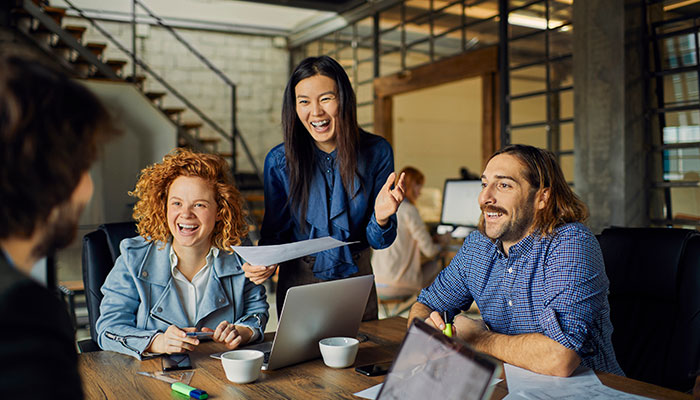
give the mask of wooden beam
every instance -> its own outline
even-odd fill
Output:
[[[416,90],[467,78],[480,76],[486,73],[492,73],[497,71],[498,51],[498,46],[490,46],[442,60],[420,67],[393,75],[374,79],[375,97],[382,98]]]
[[[391,96],[381,97],[382,98],[376,97],[374,103],[374,133],[384,137],[393,146],[393,100]]]

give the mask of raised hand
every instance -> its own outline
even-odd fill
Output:
[[[379,225],[383,227],[387,224],[390,216],[395,214],[405,195],[404,180],[405,175],[403,172],[393,189],[391,189],[396,177],[396,173],[392,172],[379,192],[375,201],[375,217]]]

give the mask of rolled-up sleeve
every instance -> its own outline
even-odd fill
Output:
[[[545,274],[545,306],[539,317],[539,321],[546,336],[575,351],[582,357],[591,355],[596,349],[592,342],[592,331],[597,319],[606,307],[609,282],[604,272],[604,265],[600,248],[594,236],[590,232],[574,231],[562,235],[554,240],[547,258]]]

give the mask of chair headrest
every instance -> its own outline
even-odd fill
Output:
[[[131,221],[130,222],[110,223],[101,225],[97,228],[104,232],[106,236],[109,249],[112,256],[112,262],[116,261],[120,254],[119,244],[124,239],[133,237],[138,235],[135,222]]]

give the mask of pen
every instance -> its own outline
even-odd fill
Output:
[[[448,319],[448,314],[445,310],[443,313],[443,320],[445,324],[445,328],[443,332],[446,336],[451,337],[453,336],[452,326],[452,322]]]
[[[193,337],[201,338],[202,337],[208,337],[213,336],[214,332],[206,332],[199,331],[195,332],[186,332],[186,336]],[[160,321],[168,325],[176,325],[171,322],[168,321],[163,318],[151,313],[150,315],[155,319]]]
[[[174,382],[171,386],[172,390],[190,397],[197,399],[207,399],[208,395],[206,391],[189,386],[181,382]]]

